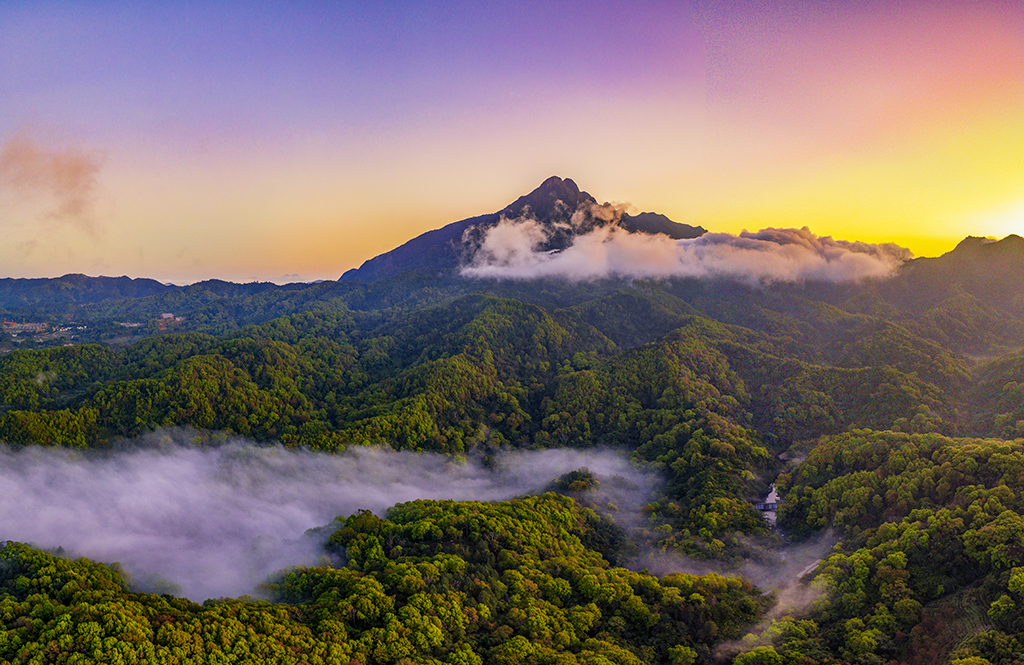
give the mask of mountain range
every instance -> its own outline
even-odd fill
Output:
[[[14,543],[0,544],[0,661],[81,662],[84,653],[135,662],[183,662],[187,654],[230,662],[491,663],[708,663],[810,665],[830,663],[1016,663],[1024,647],[1024,238],[967,238],[943,257],[910,259],[898,248],[820,238],[806,229],[769,229],[735,237],[600,203],[570,180],[553,178],[499,211],[430,231],[328,283],[283,285],[206,281],[179,288],[144,279],[85,277],[0,281],[0,315],[50,325],[46,333],[0,332],[0,451],[6,464],[46,460],[33,445],[85,449],[81,458],[117,466],[120,454],[181,433],[197,448],[240,439],[301,455],[349,453],[364,446],[447,455],[454,470],[471,457],[490,467],[520,449],[612,449],[652,479],[649,492],[626,479],[577,468],[517,500],[499,502],[411,501],[376,515],[365,510],[310,529],[324,538],[331,563],[291,570],[261,588],[270,601],[218,600],[199,605],[168,593],[168,583],[134,582],[120,570]],[[581,246],[599,256],[639,251],[642,258],[703,261],[724,271],[638,279],[611,272],[599,279],[525,275],[521,268],[584,259]],[[518,268],[514,279],[472,276],[482,254]],[[781,497],[776,531],[756,508],[773,484]],[[757,262],[786,267],[789,259],[812,267],[804,273],[742,271]],[[501,240],[522,244],[519,255],[501,254]],[[27,487],[51,476],[44,470],[23,475]],[[78,452],[54,458],[75,468]]]
[[[238,299],[307,304],[342,295],[352,303],[361,299],[366,307],[403,300],[398,294],[416,292],[428,287],[460,292],[487,290],[503,293],[523,292],[528,299],[539,297],[547,282],[481,285],[480,281],[462,277],[459,272],[469,261],[483,234],[505,220],[534,219],[545,231],[544,241],[535,249],[540,252],[558,252],[572,245],[575,239],[599,226],[614,226],[626,232],[680,240],[699,238],[707,233],[705,228],[678,223],[651,211],[632,215],[603,205],[612,214],[605,219],[590,212],[601,208],[596,199],[570,180],[554,176],[544,181],[539,187],[496,212],[465,219],[425,233],[344,273],[337,283],[302,284],[234,283],[213,279],[185,286],[169,285],[145,278],[99,277],[72,274],[50,279],[0,279],[0,316],[20,320],[55,316],[69,320],[115,317],[146,319],[163,310],[183,315]],[[934,258],[915,258],[901,264],[890,277],[839,285],[803,281],[793,284],[772,284],[770,291],[819,299],[863,313],[918,316],[956,301],[996,319],[1019,319],[1024,313],[1024,271],[1018,270],[1024,259],[1024,239],[1013,234],[1001,240],[967,237],[947,254]],[[693,294],[750,290],[730,279],[664,280],[678,291]],[[610,285],[621,285],[621,280],[609,279],[602,283],[574,284],[569,293],[595,294]],[[276,315],[286,310],[271,308]]]

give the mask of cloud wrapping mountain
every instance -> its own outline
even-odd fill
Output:
[[[745,231],[740,234],[708,233],[697,238],[676,240],[658,234],[630,233],[613,223],[593,226],[572,238],[571,244],[563,249],[546,249],[554,233],[563,232],[559,225],[544,224],[528,214],[514,219],[504,219],[484,232],[477,240],[467,263],[460,271],[465,276],[482,278],[519,279],[563,277],[575,280],[591,280],[611,277],[632,278],[725,278],[754,283],[821,281],[828,282],[848,282],[889,276],[901,263],[913,257],[909,250],[890,243],[874,244],[836,240],[828,236],[817,236],[806,227],[799,229],[768,228],[754,233]],[[599,212],[606,214],[610,211],[602,207]]]
[[[477,462],[456,463],[446,456],[364,448],[337,455],[256,445],[240,440],[211,449],[188,445],[188,433],[172,431],[148,437],[148,443],[101,455],[35,447],[14,451],[0,447],[0,540],[16,540],[47,548],[63,547],[74,555],[106,562],[120,561],[141,589],[169,590],[165,580],[175,585],[169,589],[194,600],[249,594],[271,574],[284,567],[315,563],[323,553],[320,540],[304,532],[364,508],[381,514],[394,503],[416,499],[503,500],[540,488],[561,474],[585,466],[600,475],[621,475],[640,485],[647,483],[623,456],[607,452],[553,451],[512,453],[498,459],[494,469]]]

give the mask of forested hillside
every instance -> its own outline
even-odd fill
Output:
[[[1024,653],[1024,449],[1024,310],[1021,306],[1023,241],[1013,236],[997,243],[968,239],[944,258],[908,261],[889,278],[834,282],[759,282],[721,278],[530,280],[470,278],[459,273],[457,246],[435,258],[403,247],[336,282],[282,287],[207,282],[179,289],[139,280],[89,283],[88,278],[3,286],[3,310],[58,322],[91,321],[97,343],[0,341],[0,439],[13,449],[51,445],[107,453],[159,428],[183,426],[331,454],[366,445],[494,460],[505,451],[530,448],[614,449],[660,479],[638,514],[625,514],[590,491],[608,480],[582,471],[549,487],[557,492],[500,503],[411,502],[382,514],[339,515],[326,545],[339,559],[331,565],[294,570],[261,591],[267,600],[191,601],[141,593],[120,570],[8,543],[0,555],[0,660],[15,662],[294,662],[599,663],[735,661],[741,663],[1013,663]],[[733,576],[636,573],[653,556],[738,576],[748,561],[772,562],[802,540],[838,538],[832,553],[804,572],[804,604]],[[653,216],[613,219],[625,232],[687,237],[700,234]],[[485,220],[537,210],[565,216],[551,198],[561,181]],[[783,499],[776,531],[754,507],[774,481]],[[572,235],[550,238],[553,254],[572,243]],[[594,200],[573,185],[569,193],[590,206]],[[162,329],[154,322],[168,311],[177,317]]]
[[[707,658],[717,640],[739,637],[743,626],[755,620],[765,602],[747,582],[716,576],[671,575],[661,578],[609,566],[601,554],[581,544],[596,517],[565,498],[550,494],[501,504],[420,502],[395,506],[383,520],[367,512],[339,520],[329,545],[346,553],[346,567],[302,569],[289,574],[267,591],[274,603],[242,599],[197,604],[167,596],[130,592],[128,581],[120,572],[83,560],[71,561],[12,543],[0,551],[0,608],[6,628],[0,635],[0,656],[15,662],[115,662],[446,663],[605,662],[627,664],[672,659],[675,663]]]
[[[819,654],[854,662],[898,660],[920,663],[976,658],[964,662],[1016,662],[1024,642],[1024,617],[1020,605],[1024,600],[1024,506],[1020,499],[1024,486],[1024,444],[1019,440],[953,439],[937,435],[911,435],[860,430],[822,440],[792,473],[781,476],[779,486],[788,498],[780,517],[781,526],[796,538],[830,527],[843,536],[843,542],[819,566],[813,584],[823,593],[805,621],[782,621],[767,630],[776,640],[777,652],[790,661],[804,651],[814,659]]]

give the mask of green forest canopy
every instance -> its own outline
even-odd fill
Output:
[[[778,617],[743,640],[771,599],[737,578],[648,575],[609,565],[624,553],[606,549],[610,512],[588,502],[586,491],[529,498],[498,504],[418,502],[396,506],[384,517],[360,514],[339,520],[329,543],[347,557],[347,567],[297,570],[269,589],[272,601],[219,601],[200,606],[184,600],[134,592],[121,572],[82,560],[70,561],[12,543],[3,550],[0,657],[17,662],[276,660],[302,662],[697,662],[733,658],[742,663],[935,662],[974,658],[1010,663],[1023,651],[1024,507],[1020,506],[1023,363],[1019,354],[1024,323],[1016,306],[971,283],[942,287],[921,267],[900,283],[847,287],[713,288],[694,282],[577,284],[440,282],[409,274],[371,284],[329,284],[283,290],[196,289],[90,304],[89,316],[132,316],[170,309],[189,313],[182,328],[131,342],[15,350],[0,356],[0,437],[11,446],[56,445],[95,450],[161,427],[183,425],[328,452],[369,444],[455,455],[520,448],[612,446],[661,472],[665,482],[626,536],[636,546],[734,564],[778,544],[753,505],[775,477],[786,500],[778,521],[789,538],[807,538],[831,528],[841,540],[813,577],[821,598],[798,614]]]

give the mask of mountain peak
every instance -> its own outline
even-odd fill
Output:
[[[1024,252],[1024,238],[1015,234],[1011,234],[1000,240],[992,238],[969,236],[960,242],[948,255],[955,257],[973,257],[977,255],[983,255],[988,258],[1007,257],[1019,258]]]
[[[562,207],[571,214],[583,202],[597,203],[596,199],[586,192],[580,190],[572,179],[563,179],[557,176],[551,176],[529,194],[520,197],[514,202],[499,212],[503,216],[511,218],[518,217],[526,213],[528,207],[530,212],[536,217],[542,219],[549,218]]]
[[[563,249],[572,244],[574,237],[606,224],[617,224],[630,233],[662,234],[674,239],[693,238],[704,234],[706,229],[676,223],[659,214],[645,212],[635,216],[624,214],[610,221],[603,216],[590,214],[591,205],[598,206],[597,200],[587,192],[581,191],[573,179],[550,176],[538,187],[497,212],[462,220],[425,233],[390,251],[368,260],[360,268],[347,271],[341,279],[374,280],[409,271],[438,276],[453,274],[464,259],[467,245],[481,240],[488,230],[502,221],[528,217],[541,223],[546,228],[547,238],[540,250],[547,251]],[[581,219],[573,220],[573,214],[582,211]]]
[[[578,193],[580,191],[574,180],[567,178],[563,180],[563,179],[556,175],[553,175],[545,180],[535,191],[535,192],[543,190],[552,190],[559,188],[566,187]]]

